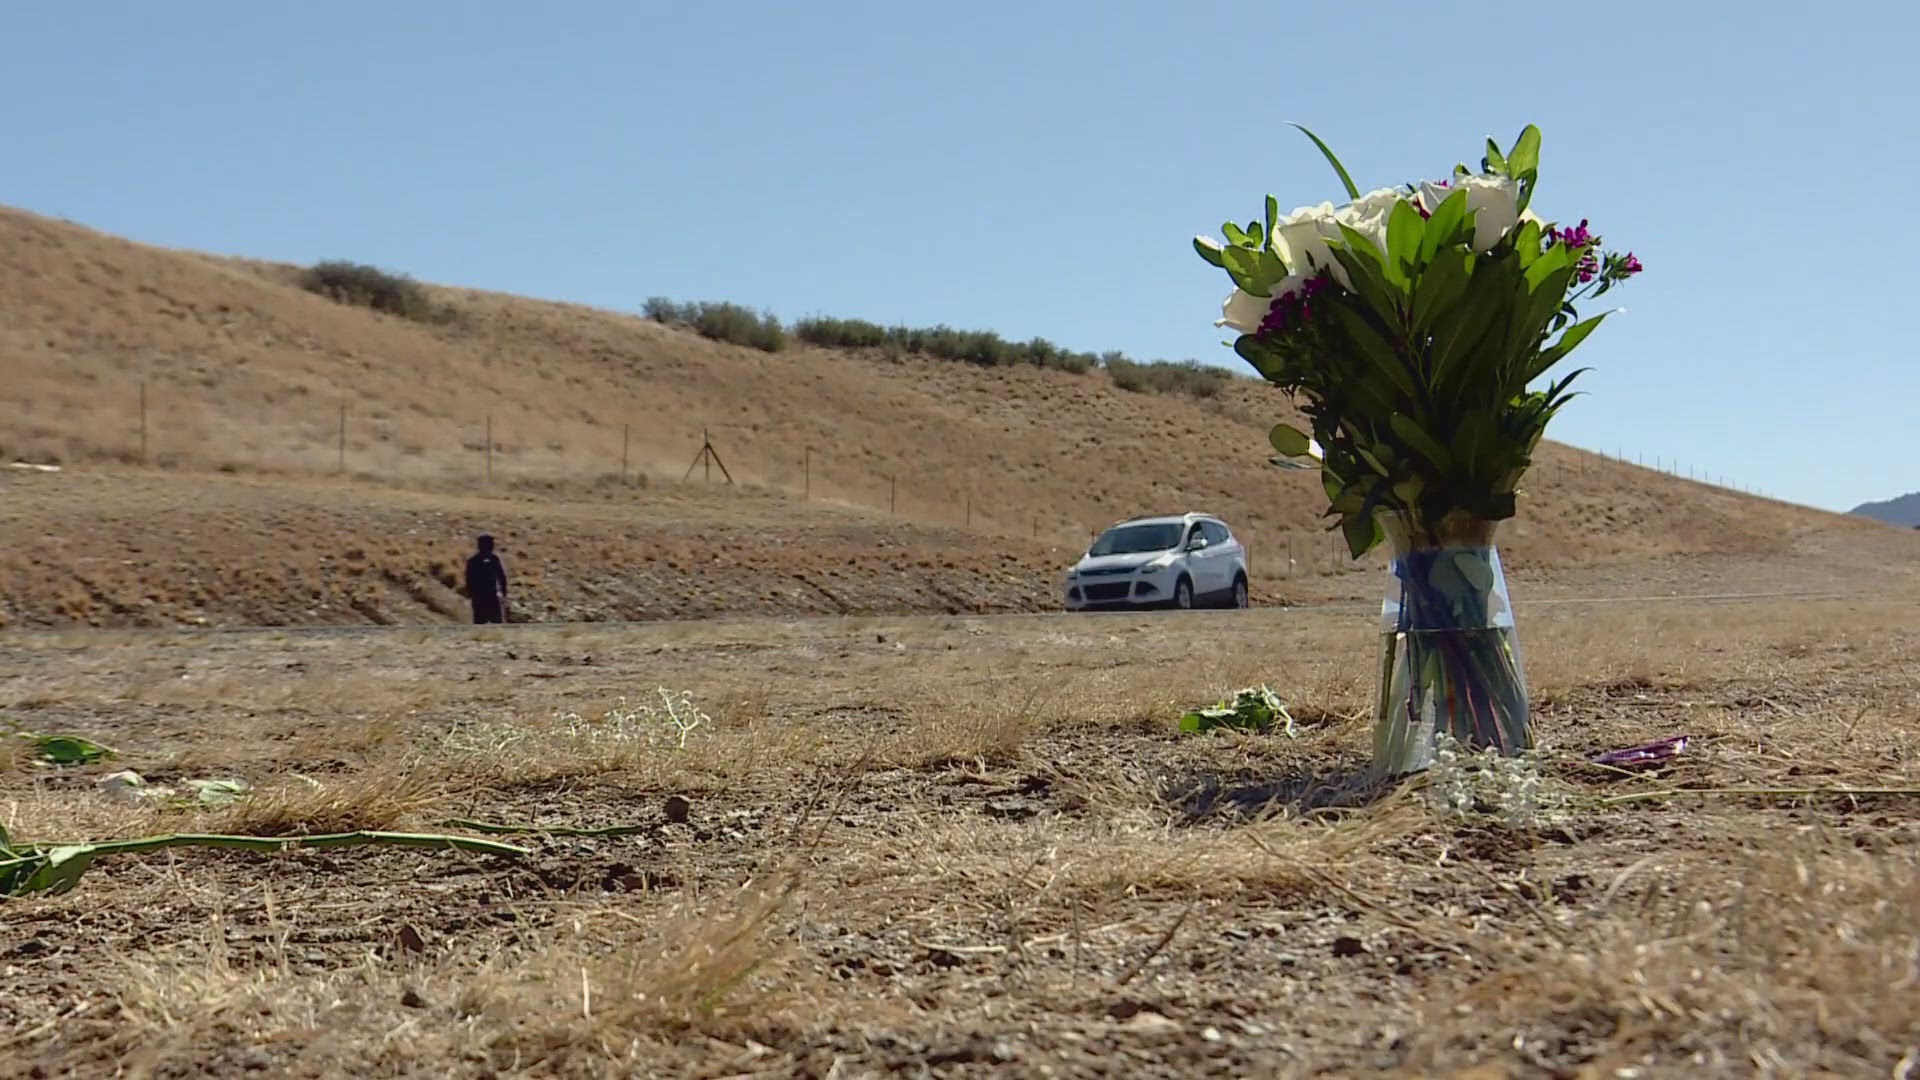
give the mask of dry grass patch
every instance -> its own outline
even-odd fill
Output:
[[[1525,1068],[1562,1072],[1577,1061],[1594,1077],[1664,1063],[1715,1074],[1772,1075],[1849,1074],[1865,1065],[1879,1075],[1900,1075],[1914,1061],[1920,1042],[1920,930],[1912,915],[1920,899],[1920,879],[1910,861],[1873,853],[1839,852],[1807,839],[1794,839],[1777,852],[1745,854],[1729,863],[1696,856],[1653,857],[1611,876],[1600,904],[1577,922],[1567,943],[1525,950],[1507,942],[1505,964],[1456,995],[1427,1005],[1409,1066],[1430,1073],[1497,1055]]]
[[[627,924],[611,948],[594,944],[592,934],[547,950],[522,966],[496,976],[470,1001],[492,1019],[496,1032],[488,1042],[495,1060],[511,1057],[521,1068],[566,1070],[570,1062],[633,1067],[658,1058],[669,1046],[688,1040],[745,1040],[818,1012],[826,1005],[820,985],[803,992],[794,965],[795,950],[787,927],[799,890],[792,878],[751,884],[707,901],[691,899],[650,914],[637,934],[628,919],[604,919],[601,926]]]
[[[296,776],[280,777],[256,788],[224,808],[205,814],[199,822],[208,831],[245,835],[278,836],[398,829],[445,807],[455,795],[440,771],[407,764],[315,779]]]
[[[666,716],[667,708],[622,698],[589,714],[568,711],[453,726],[432,749],[450,774],[484,784],[539,785],[568,780],[603,778],[634,787],[713,791],[741,779],[800,772],[820,761],[827,739],[817,728],[755,713],[749,701],[739,701],[715,718],[689,699],[677,720]]]

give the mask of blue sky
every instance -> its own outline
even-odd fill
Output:
[[[1920,488],[1920,361],[1909,325],[1913,204],[1903,192],[1920,167],[1910,86],[1920,7],[1909,2],[1494,4],[1121,2],[801,3],[197,2],[18,5],[8,12],[0,92],[0,201],[152,243],[297,261],[349,257],[440,281],[633,310],[648,296],[736,300],[792,317],[818,313],[993,329],[1083,349],[1238,365],[1211,324],[1228,283],[1190,252],[1190,235],[1255,216],[1269,191],[1288,209],[1339,194],[1325,163],[1284,121],[1310,124],[1340,151],[1363,189],[1437,174],[1533,121],[1546,132],[1538,211],[1592,226],[1649,268],[1617,298],[1630,309],[1575,354],[1594,369],[1550,436],[1589,448],[1657,456],[1798,501],[1838,509]]]

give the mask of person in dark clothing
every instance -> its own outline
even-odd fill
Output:
[[[475,624],[504,623],[507,579],[502,561],[494,552],[494,543],[491,535],[483,534],[477,538],[478,551],[466,562],[466,582]]]

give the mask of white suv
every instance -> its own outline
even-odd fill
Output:
[[[1067,610],[1107,607],[1154,606],[1190,608],[1207,604],[1239,608],[1248,606],[1248,575],[1245,549],[1221,520],[1207,514],[1188,514],[1132,518],[1104,531],[1066,576],[1064,586]]]

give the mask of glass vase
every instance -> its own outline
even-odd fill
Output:
[[[1444,732],[1472,751],[1493,748],[1510,755],[1532,747],[1528,699],[1505,577],[1493,538],[1495,522],[1456,514],[1434,521],[1409,514],[1381,513],[1381,523],[1391,550],[1388,586],[1381,616],[1381,662],[1375,719],[1374,769],[1383,779],[1423,771],[1432,763],[1436,741]]]

